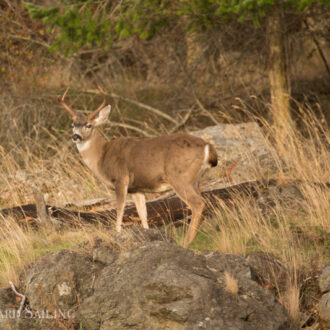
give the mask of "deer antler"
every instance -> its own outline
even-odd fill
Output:
[[[59,95],[58,98],[58,99],[61,105],[70,113],[73,118],[76,118],[77,116],[75,112],[65,103],[65,98],[67,93],[69,89],[69,86],[64,93],[61,99]]]
[[[94,119],[94,118],[99,112],[100,111],[103,109],[106,104],[106,95],[103,89],[98,85],[98,89],[103,96],[104,98],[103,103],[99,106],[97,110],[96,110],[90,114],[88,115],[88,119],[90,120]]]

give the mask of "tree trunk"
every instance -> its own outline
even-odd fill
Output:
[[[277,136],[281,140],[287,137],[293,124],[290,114],[290,91],[287,73],[287,58],[286,54],[287,39],[284,26],[284,22],[280,8],[274,8],[273,13],[269,15],[267,23],[268,62],[269,64],[269,77],[271,100],[272,114]]]

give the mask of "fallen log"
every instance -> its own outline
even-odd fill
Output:
[[[235,206],[235,201],[244,196],[248,196],[256,200],[266,192],[271,187],[278,187],[281,191],[286,185],[289,187],[293,185],[307,184],[327,190],[330,188],[330,182],[325,183],[296,181],[282,185],[275,180],[270,180],[266,182],[258,181],[253,181],[245,182],[221,189],[216,183],[209,186],[205,187],[202,193],[203,198],[207,201],[204,215],[214,212],[214,205],[219,204],[219,201]],[[59,224],[55,221],[61,222],[64,226],[79,226],[88,224],[93,225],[102,224],[110,227],[114,225],[116,218],[116,211],[114,207],[97,211],[85,211],[73,210],[69,208],[46,205],[46,211],[53,224]],[[178,225],[184,224],[182,220],[189,218],[191,212],[184,202],[175,195],[166,195],[147,202],[148,222],[151,227],[155,226],[158,227],[171,223]],[[28,205],[17,206],[0,210],[0,220],[6,221],[6,217],[11,217],[17,221],[19,225],[35,228],[41,226],[40,215],[36,204],[26,204]],[[123,221],[123,226],[129,226],[140,222],[135,206],[132,204],[126,206]],[[287,199],[287,195],[282,197]]]
[[[162,226],[169,223],[174,223],[178,225],[192,213],[181,199],[175,195],[170,195],[153,200],[147,201],[148,222],[150,226]],[[62,221],[64,225],[75,226],[79,226],[83,224],[91,224],[95,225],[99,223],[108,226],[114,224],[116,217],[116,210],[112,209],[93,212],[82,212],[54,206],[46,205],[46,211],[51,218]],[[208,190],[202,192],[203,197],[208,201],[205,213],[210,211],[210,206],[219,199],[225,202],[233,201],[238,193],[245,195],[258,196],[258,191],[262,183],[253,181],[239,184],[226,188],[216,188]],[[0,214],[3,218],[10,217],[15,219],[20,225],[35,226],[39,226],[38,215],[36,204],[29,204],[0,210]],[[130,205],[125,208],[123,223],[124,226],[128,226],[140,221],[135,206]]]

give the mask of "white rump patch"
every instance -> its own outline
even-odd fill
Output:
[[[206,144],[204,150],[204,155],[203,166],[204,168],[207,164],[209,157],[209,144]]]
[[[77,143],[77,147],[79,151],[80,152],[84,151],[88,149],[89,149],[90,145],[91,145],[91,141],[90,140],[86,140],[88,141],[85,141]]]
[[[197,175],[194,182],[194,186],[198,188],[199,190],[199,182],[203,174],[209,165],[208,163],[209,155],[209,148],[210,148],[209,144],[206,144],[204,150],[204,157],[203,162],[201,166],[200,170]]]

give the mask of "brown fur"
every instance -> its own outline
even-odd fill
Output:
[[[209,166],[217,166],[217,152],[212,144],[206,142],[200,138],[186,134],[180,133],[145,139],[133,138],[123,138],[113,139],[107,142],[99,133],[95,127],[105,122],[108,118],[110,111],[110,106],[100,109],[86,117],[72,114],[73,110],[69,110],[62,97],[61,103],[70,113],[73,117],[73,138],[84,161],[97,177],[103,181],[111,188],[115,190],[117,198],[117,221],[116,228],[119,233],[121,229],[121,224],[127,193],[132,193],[140,217],[144,227],[148,228],[144,192],[159,192],[174,189],[177,194],[192,210],[192,219],[185,239],[184,246],[188,246],[194,239],[197,233],[200,218],[204,207],[204,203],[198,188],[202,172]],[[205,160],[206,152],[208,152],[208,158]]]
[[[205,142],[201,139],[185,134],[175,134],[149,139],[120,138],[112,140],[104,144],[102,154],[98,163],[98,170],[101,176],[113,184],[121,180],[125,177],[128,177],[128,193],[141,192],[155,192],[161,189],[162,185],[167,184],[171,185],[175,183],[178,175],[185,181],[193,182],[203,162]]]

